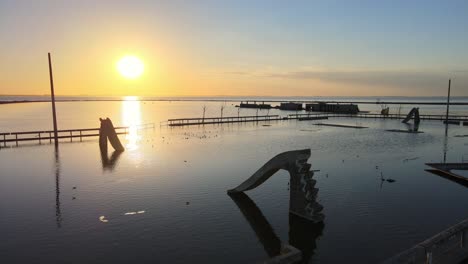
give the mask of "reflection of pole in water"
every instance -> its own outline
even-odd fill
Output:
[[[447,129],[446,127],[446,131],[444,139],[443,152],[444,152],[443,159],[443,163],[446,163],[447,152],[448,148],[448,142]]]
[[[59,154],[59,150],[58,145],[55,145],[55,174],[56,194],[56,219],[57,227],[60,228],[62,219],[61,215],[60,200],[60,167]]]
[[[206,105],[204,105],[203,108],[203,113],[202,122],[204,125],[205,115],[206,109]]]

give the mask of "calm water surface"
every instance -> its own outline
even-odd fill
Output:
[[[155,129],[132,130],[130,135],[120,137],[127,149],[120,155],[109,154],[109,160],[102,160],[96,138],[72,143],[64,141],[57,150],[51,145],[23,144],[18,147],[0,149],[0,234],[0,257],[3,263],[182,263],[190,262],[253,263],[266,259],[269,240],[258,236],[240,207],[248,207],[264,216],[250,216],[260,225],[271,225],[276,236],[285,243],[297,244],[304,250],[310,263],[338,263],[346,261],[365,263],[379,262],[468,217],[468,193],[465,187],[426,172],[428,162],[458,162],[468,159],[468,139],[454,135],[468,134],[468,127],[451,126],[446,138],[444,125],[435,121],[421,121],[420,134],[390,133],[384,129],[405,129],[404,125],[395,120],[332,119],[325,122],[369,126],[368,130],[315,126],[316,121],[300,122],[292,120],[257,124],[252,123],[171,128],[159,124],[169,118],[201,116],[203,103],[207,106],[207,116],[218,116],[222,103],[178,102],[142,102],[129,100],[124,102],[78,102],[57,104],[59,129],[99,127],[98,117],[110,117],[116,126],[155,123]],[[258,188],[246,193],[249,199],[237,204],[225,191],[236,186],[279,152],[309,148],[313,151],[309,161],[317,172],[314,176],[319,189],[318,200],[324,207],[325,222],[323,226],[300,223],[288,216],[289,198],[287,171],[280,171]],[[51,129],[50,105],[46,103],[0,105],[0,132]],[[444,107],[421,107],[421,113],[439,113]],[[227,102],[224,115],[237,115],[239,110]],[[256,115],[256,110],[241,109],[240,115]],[[380,106],[362,106],[363,110],[378,111]],[[396,179],[395,183],[381,182],[381,177]],[[459,113],[467,112],[466,106],[453,109]],[[272,109],[269,114],[288,114]]]

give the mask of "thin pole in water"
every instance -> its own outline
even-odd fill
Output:
[[[449,79],[448,88],[447,104],[446,113],[446,128],[445,133],[447,136],[448,128],[448,123],[449,113],[450,97],[451,83],[451,79]]]
[[[52,67],[51,58],[51,54],[49,53],[48,52],[49,71],[50,80],[51,92],[52,111],[53,117],[54,137],[55,141],[55,145],[58,146],[58,139],[57,124],[56,115],[55,98],[54,89],[53,78]]]

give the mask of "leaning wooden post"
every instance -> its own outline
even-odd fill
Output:
[[[50,53],[48,53],[49,71],[50,80],[51,92],[52,111],[53,117],[54,137],[55,141],[55,145],[58,145],[58,140],[57,123],[56,116],[55,97],[54,90],[53,77],[52,68],[51,57]]]
[[[447,104],[446,113],[446,128],[445,133],[447,136],[448,130],[448,123],[449,113],[450,97],[451,81],[451,79],[449,79],[448,88]]]

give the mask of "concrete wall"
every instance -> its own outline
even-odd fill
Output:
[[[467,219],[449,228],[429,239],[383,262],[383,264],[425,264],[429,263],[434,264],[442,263],[447,264],[456,263],[456,264],[460,263],[464,260],[468,260],[468,219]]]

